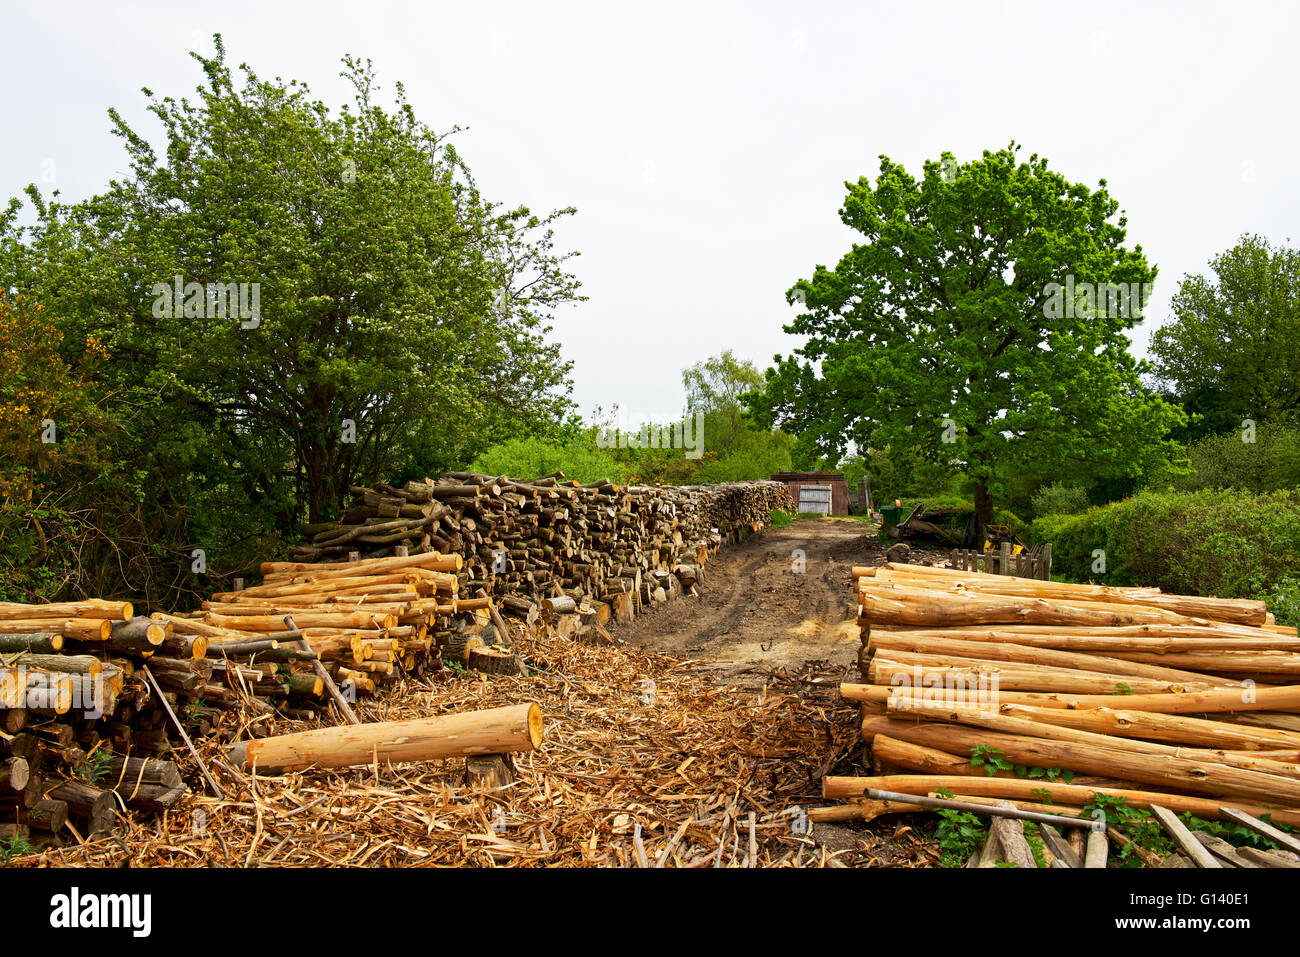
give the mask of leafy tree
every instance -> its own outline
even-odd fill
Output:
[[[351,484],[402,471],[419,474],[467,461],[495,442],[558,422],[569,409],[568,363],[545,337],[553,310],[582,297],[552,230],[572,209],[542,215],[486,200],[450,139],[419,122],[398,84],[395,109],[380,105],[370,64],[344,59],[356,101],[334,112],[299,83],[263,80],[245,66],[237,83],[218,36],[214,58],[195,56],[205,76],[194,100],[148,95],[164,136],[160,150],[110,110],[129,159],[129,171],[99,196],[71,206],[28,187],[35,223],[20,227],[16,200],[0,216],[0,288],[14,287],[45,306],[63,336],[65,361],[76,345],[94,338],[109,355],[97,374],[99,388],[125,421],[114,464],[138,486],[140,534],[104,529],[100,540],[147,554],[202,545],[227,574],[268,553],[268,532],[292,533],[299,519],[318,520],[336,508]],[[144,576],[122,572],[133,592],[174,606],[177,597],[140,586]]]
[[[901,447],[869,450],[858,465],[853,456],[840,465],[841,470],[855,478],[865,473],[870,473],[873,490],[882,501],[905,497],[955,493],[961,483],[961,477],[950,464],[928,459],[921,449]]]
[[[747,395],[762,387],[764,375],[750,360],[738,360],[731,349],[683,370],[682,376],[690,412],[704,414],[704,441],[707,452],[693,479],[698,482],[715,482],[763,478],[791,468],[797,447],[795,438],[781,431],[760,427],[743,404]]]
[[[878,180],[850,183],[840,218],[865,237],[831,269],[817,265],[811,279],[800,280],[786,295],[807,308],[786,330],[808,341],[768,371],[764,393],[753,401],[756,410],[834,454],[847,447],[919,449],[933,461],[956,464],[972,481],[979,520],[987,524],[1000,478],[1018,471],[1138,475],[1172,449],[1162,438],[1183,416],[1140,385],[1141,364],[1130,355],[1125,331],[1136,323],[1154,273],[1139,248],[1125,249],[1125,221],[1102,181],[1096,191],[1064,179],[1037,156],[1018,163],[1016,144],[960,166],[946,153],[941,162],[927,162],[921,180],[882,156]]]
[[[167,147],[163,158],[113,110],[109,112],[131,158],[131,176],[113,183],[107,194],[67,213],[81,249],[100,256],[100,269],[50,305],[68,321],[104,337],[124,386],[146,372],[145,388],[160,391],[214,428],[223,459],[234,462],[251,498],[274,497],[293,510],[282,521],[289,526],[300,503],[312,522],[337,503],[355,480],[393,470],[434,443],[459,452],[564,413],[567,365],[543,338],[547,311],[575,298],[577,284],[553,249],[552,223],[571,209],[544,217],[486,202],[449,140],[420,124],[398,85],[396,113],[377,105],[370,65],[344,59],[356,102],[334,115],[301,84],[261,80],[246,66],[243,86],[236,86],[218,36],[215,59],[196,56],[207,78],[196,102],[154,97],[150,110],[163,124]],[[238,284],[243,312],[221,298],[227,284]]]
[[[1171,305],[1175,320],[1154,333],[1151,349],[1159,376],[1172,384],[1175,394],[1190,402],[1189,411],[1230,414],[1235,420],[1224,425],[1233,429],[1245,417],[1266,421],[1278,418],[1295,420],[1300,409],[1300,381],[1294,371],[1300,367],[1300,251],[1274,247],[1259,236],[1246,235],[1235,246],[1210,261],[1214,279],[1198,274],[1185,276]]]
[[[710,447],[723,457],[732,452],[741,432],[745,429],[745,409],[741,400],[744,395],[761,387],[763,383],[763,373],[750,361],[737,359],[731,349],[687,368],[682,374],[689,411],[704,413],[711,428],[706,430]]]

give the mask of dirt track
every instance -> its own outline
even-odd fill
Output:
[[[783,666],[796,670],[809,661],[827,662],[833,667],[855,667],[859,642],[850,577],[852,564],[874,563],[884,551],[871,526],[848,519],[801,519],[782,529],[768,529],[735,546],[723,547],[708,564],[699,596],[663,604],[616,633],[630,644],[700,660],[703,666],[719,671],[719,677],[734,683],[745,675]]]

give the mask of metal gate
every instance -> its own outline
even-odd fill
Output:
[[[808,513],[829,515],[831,511],[831,485],[802,485],[799,492],[798,509],[799,513]]]

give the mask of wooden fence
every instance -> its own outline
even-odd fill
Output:
[[[1048,543],[1024,549],[1020,554],[1012,554],[1012,544],[1004,541],[997,551],[983,551],[968,549],[952,549],[951,554],[951,565],[955,569],[1046,580],[1050,580],[1052,563],[1052,545]]]

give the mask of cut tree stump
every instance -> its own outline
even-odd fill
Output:
[[[465,779],[467,786],[476,789],[498,790],[511,784],[517,779],[509,754],[485,754],[466,757],[466,772]]]
[[[523,668],[522,660],[511,649],[497,646],[486,646],[479,648],[472,648],[469,652],[467,662],[468,668],[489,674],[512,675],[520,674]]]

